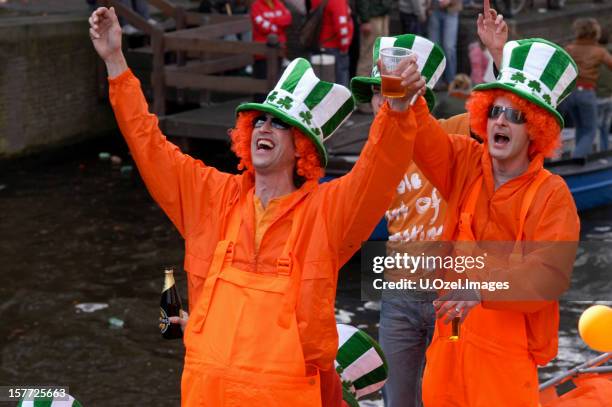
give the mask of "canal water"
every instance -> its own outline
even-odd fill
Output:
[[[19,161],[0,163],[0,252],[2,281],[0,288],[0,385],[49,385],[68,386],[71,393],[86,406],[178,406],[183,353],[182,342],[162,340],[157,325],[159,300],[164,266],[175,265],[178,289],[186,299],[184,274],[182,270],[183,244],[177,232],[149,196],[118,134]],[[360,302],[360,279],[358,259],[354,259],[341,273],[337,299],[337,320],[358,325],[376,337],[378,316],[376,304]],[[576,328],[579,314],[591,304],[585,303],[563,303],[559,355],[552,364],[541,370],[541,379],[548,378],[564,369],[583,362],[594,355],[578,337]],[[583,235],[610,237],[609,231],[612,226],[612,206],[582,213]],[[235,168],[235,162],[224,142],[193,149],[195,155],[224,170]],[[100,159],[99,152],[108,152],[112,159]]]

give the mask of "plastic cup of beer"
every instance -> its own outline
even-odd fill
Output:
[[[400,68],[405,68],[400,66],[401,61],[406,59],[414,53],[407,48],[399,47],[389,47],[380,50],[381,70],[381,79],[382,85],[381,87],[382,95],[389,98],[401,98],[405,96],[406,90],[401,84],[402,79],[400,76],[401,73]]]

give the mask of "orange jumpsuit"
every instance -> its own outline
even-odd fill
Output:
[[[464,136],[447,135],[422,105],[417,104],[416,113],[419,127],[414,148],[414,160],[425,176],[438,190],[448,205],[442,240],[515,241],[579,241],[579,221],[573,199],[563,179],[555,175],[545,176],[531,200],[524,197],[543,169],[543,156],[537,156],[532,159],[526,172],[494,190],[494,184],[492,164],[486,144],[482,145]],[[426,407],[468,406],[473,407],[504,407],[537,406],[538,392],[536,364],[544,365],[557,354],[558,305],[556,301],[507,302],[483,300],[480,305],[471,310],[461,328],[461,339],[457,342],[449,342],[450,326],[438,321],[432,343],[428,350],[423,386],[423,399]],[[473,218],[460,229],[459,224],[463,212]],[[519,219],[526,199],[529,208],[522,223]],[[469,197],[473,197],[473,208],[466,208]]]
[[[320,406],[319,372],[332,370],[337,347],[334,305],[338,270],[367,238],[387,208],[394,193],[393,186],[398,184],[408,165],[404,152],[412,150],[416,123],[413,111],[393,112],[385,105],[372,126],[369,139],[352,171],[344,177],[322,185],[310,180],[276,204],[273,216],[266,213],[268,227],[259,238],[259,248],[255,242],[254,178],[248,174],[234,175],[223,173],[182,153],[161,134],[156,117],[149,113],[137,79],[128,71],[110,80],[110,98],[118,123],[149,192],[173,222],[185,240],[185,269],[188,274],[188,293],[191,312],[184,339],[186,350],[182,387],[182,406]]]

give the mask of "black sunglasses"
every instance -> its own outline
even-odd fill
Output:
[[[279,119],[274,117],[270,117],[271,121],[271,127],[277,129],[282,130],[286,130],[290,128],[291,126]],[[266,115],[262,115],[257,117],[253,120],[253,124],[254,128],[260,128],[267,122],[268,118]]]
[[[505,118],[510,122],[516,124],[522,124],[526,122],[525,118],[525,114],[519,110],[510,107],[494,105],[490,107],[488,114],[489,119],[497,119],[502,113],[505,114]]]

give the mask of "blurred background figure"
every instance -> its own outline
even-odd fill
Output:
[[[281,0],[256,0],[251,4],[250,15],[253,32],[253,41],[262,43],[266,43],[268,39],[268,35],[273,34],[277,35],[280,46],[284,47],[287,40],[286,29],[292,24],[292,15]],[[264,79],[267,77],[267,63],[265,55],[256,55],[253,67],[253,78]],[[267,94],[257,94],[254,96],[255,102],[262,103],[265,99]],[[277,71],[281,71],[280,63]]]
[[[156,24],[156,21],[151,18],[148,4],[146,0],[121,0],[121,3],[130,8],[137,13],[151,24]],[[132,35],[141,32],[136,28],[130,24],[126,23],[125,19],[119,16],[119,21],[122,28],[122,32],[127,35]]]
[[[575,147],[573,157],[582,158],[592,153],[597,126],[597,99],[595,90],[599,75],[600,66],[605,65],[608,69],[612,69],[612,55],[598,43],[601,33],[600,25],[595,18],[580,18],[574,21],[573,28],[575,36],[574,41],[567,45],[566,49],[578,66],[578,74],[576,88],[565,102],[564,110],[570,114],[576,130],[575,134]]]
[[[359,54],[356,75],[366,77],[370,75],[372,67],[371,62],[374,41],[379,37],[389,36],[389,14],[391,10],[391,0],[356,0],[357,13],[359,24]],[[372,109],[369,103],[365,103],[358,106],[359,111],[363,113],[371,113]]]
[[[357,76],[368,76],[372,68],[371,63],[373,44],[377,37],[389,36],[389,14],[391,10],[391,0],[356,0],[357,13],[359,18],[360,28],[360,45],[359,60],[357,70]]]
[[[422,36],[426,36],[427,34],[426,30],[427,18],[427,7],[426,3],[429,0],[399,0],[398,4],[400,19],[402,33],[410,33]]]
[[[456,67],[457,63],[456,48],[458,35],[459,19],[459,13],[462,9],[462,0],[432,0],[429,11],[428,24],[428,38],[432,41],[442,46],[447,59],[446,68],[444,74],[443,81],[438,81],[438,88],[446,90],[446,85],[453,80],[456,74]]]
[[[602,64],[599,70],[599,78],[596,87],[596,91],[598,111],[598,124],[600,136],[600,151],[607,151],[609,147],[609,143],[608,141],[610,129],[612,125],[612,70],[608,69],[608,67]],[[599,44],[609,50],[609,32],[607,28],[602,27]]]
[[[447,94],[439,97],[439,102],[433,110],[435,117],[444,119],[467,112],[465,104],[471,92],[472,86],[472,82],[466,74],[457,74],[454,79],[449,85]]]
[[[329,0],[324,11],[322,26],[319,38],[319,43],[323,53],[330,54],[335,57],[335,82],[347,87],[349,86],[349,57],[348,52],[352,39],[354,27],[350,11],[347,0]],[[322,0],[311,0],[310,11],[314,10],[318,5],[322,3]]]
[[[494,76],[492,76],[492,71],[493,59],[491,55],[481,42],[477,40],[469,44],[468,50],[470,65],[470,71],[471,81],[474,85],[487,82],[494,80]]]

